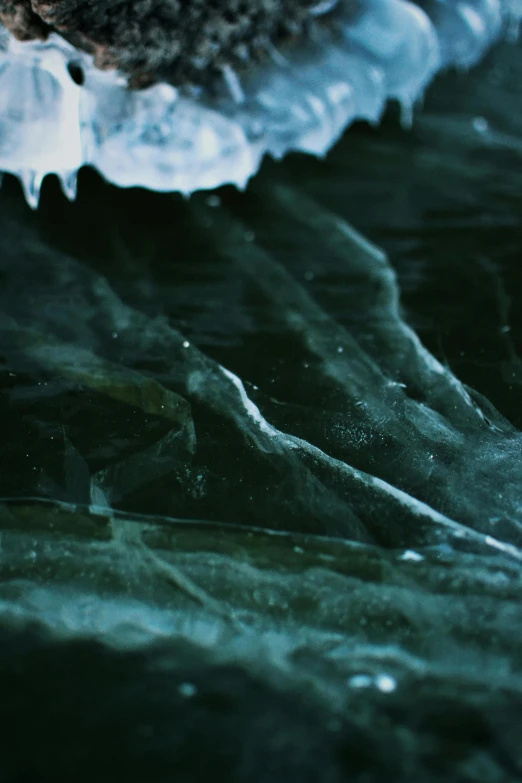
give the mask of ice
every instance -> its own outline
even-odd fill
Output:
[[[301,156],[266,165],[249,190],[185,198],[111,188],[85,171],[79,204],[71,205],[49,186],[39,214],[30,213],[10,177],[0,196],[0,304],[2,463],[0,473],[0,686],[4,768],[29,780],[76,780],[79,755],[85,779],[96,780],[114,769],[113,779],[152,780],[159,764],[212,780],[214,762],[247,746],[253,767],[220,778],[247,781],[360,779],[506,781],[519,779],[522,688],[522,499],[520,188],[520,63],[517,49],[504,43],[496,60],[471,74],[447,76],[430,95],[412,138],[388,120],[378,133],[359,129],[343,139],[324,165]],[[130,121],[139,108],[154,115],[155,134],[166,134],[161,118],[187,101],[167,88],[119,102],[109,83],[97,117],[106,117],[84,149],[104,161],[108,142],[135,144],[144,168],[157,166],[153,137]],[[343,79],[343,49],[322,56],[333,86],[316,114],[332,132],[355,110],[355,88]],[[320,88],[304,61],[298,75],[314,100],[321,100]],[[25,168],[26,188],[37,197],[38,172]],[[63,190],[75,194],[75,172],[62,174]],[[309,137],[318,144],[327,138],[310,119]],[[186,133],[188,146],[199,138],[197,123]]]
[[[345,27],[344,36],[347,42],[360,48],[364,54],[362,60],[373,60],[383,71],[387,97],[396,99],[409,106],[419,97],[440,66],[439,43],[436,32],[425,13],[416,6],[409,2],[381,0],[370,0],[364,4],[364,13]]]
[[[64,54],[52,41],[45,47],[40,44],[26,46],[10,41],[9,48],[0,54],[0,170],[17,174],[21,181],[29,203],[37,207],[41,182],[46,174],[78,169],[83,162],[79,113],[80,88],[70,79]]]
[[[522,13],[521,4],[512,0],[420,0],[417,4],[403,0],[365,0],[354,7],[351,3],[321,4],[312,11],[308,36],[299,44],[273,53],[262,66],[254,66],[240,78],[229,66],[224,70],[222,90],[189,97],[164,84],[140,92],[128,92],[121,74],[96,70],[91,59],[54,34],[47,42],[19,43],[3,32],[0,49],[0,169],[18,175],[31,206],[37,206],[41,182],[48,172],[58,174],[67,198],[75,198],[74,174],[83,165],[93,165],[107,180],[123,187],[140,186],[155,190],[187,193],[231,183],[243,189],[266,152],[279,159],[292,149],[324,156],[348,124],[359,118],[377,124],[389,98],[400,101],[406,123],[411,121],[412,109],[437,71],[448,64],[466,68],[477,62],[508,22],[512,34]],[[71,61],[84,73],[83,86],[76,84],[67,67]],[[318,18],[329,10],[328,26]]]
[[[78,175],[76,169],[71,172],[67,173],[60,173],[59,178],[62,189],[64,194],[70,201],[74,201],[76,199],[77,191],[77,181]]]
[[[180,97],[174,89],[167,85],[158,85],[147,90],[138,92],[128,91],[115,84],[110,76],[103,79],[93,72],[88,75],[80,106],[83,123],[87,130],[84,134],[85,161],[97,168],[109,181],[124,187],[138,185],[161,191],[177,190],[186,194],[199,189],[210,189],[229,181],[243,187],[257,166],[257,156],[248,144],[239,126],[217,112]]]
[[[440,42],[441,57],[443,65],[455,65],[461,67],[469,67],[477,63],[491,43],[496,40],[501,30],[503,19],[502,10],[508,8],[499,0],[422,0],[422,5],[432,20],[436,28]]]

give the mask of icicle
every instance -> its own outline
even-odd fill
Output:
[[[75,201],[77,194],[77,179],[78,173],[75,169],[74,171],[60,174],[58,176],[62,190],[65,195],[69,201]]]
[[[400,101],[400,114],[401,124],[403,128],[408,130],[412,128],[413,124],[413,102],[408,100],[404,99]]]
[[[237,105],[245,102],[245,95],[238,76],[234,70],[228,65],[223,65],[222,71],[226,85],[231,96]]]
[[[21,170],[18,174],[27,202],[32,209],[36,210],[39,203],[41,186],[44,176],[39,172],[32,170]]]
[[[312,6],[309,10],[309,15],[316,17],[322,16],[332,11],[337,5],[339,0],[320,0],[316,5]]]
[[[264,48],[268,53],[272,60],[274,64],[278,66],[283,68],[288,67],[289,63],[288,59],[282,54],[279,51],[268,39],[264,44]]]

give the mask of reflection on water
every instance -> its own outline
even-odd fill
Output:
[[[375,781],[394,755],[390,779],[516,780],[522,769],[519,745],[505,725],[520,726],[521,531],[520,296],[520,136],[519,49],[506,47],[472,76],[450,76],[436,88],[411,134],[400,130],[392,110],[382,130],[355,129],[323,163],[295,156],[283,164],[267,164],[246,195],[229,190],[190,199],[114,190],[86,171],[77,205],[67,205],[49,181],[39,214],[30,215],[14,182],[8,181],[1,194],[2,473],[0,477],[2,564],[0,609],[7,624],[38,620],[63,637],[93,636],[124,650],[168,639],[169,672],[185,673],[187,648],[200,674],[237,663],[268,690],[274,711],[282,689],[295,707],[296,690],[320,712],[372,745],[356,773]],[[313,779],[344,780],[355,750],[346,751],[346,769],[323,736],[321,762],[303,761]],[[314,732],[301,714],[289,720],[297,738]],[[249,717],[241,723],[246,737],[256,730]],[[455,724],[472,728],[455,740]]]

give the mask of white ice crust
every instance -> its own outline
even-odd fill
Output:
[[[178,191],[186,194],[231,183],[243,189],[266,153],[278,158],[295,149],[323,156],[350,123],[360,118],[377,124],[389,99],[400,101],[406,120],[436,72],[447,66],[471,67],[504,30],[516,31],[522,14],[522,0],[423,0],[420,6],[406,0],[362,0],[356,11],[340,0],[327,24],[314,18],[304,43],[284,52],[272,50],[269,62],[251,69],[241,80],[231,69],[224,71],[221,93],[188,97],[165,83],[137,92],[127,90],[121,74],[96,70],[90,57],[79,52],[58,36],[52,35],[48,41],[19,43],[0,27],[0,170],[18,175],[30,206],[37,207],[42,179],[51,172],[57,175],[68,198],[75,199],[77,171],[84,165],[94,166],[107,180],[121,187],[140,186],[159,191]],[[76,85],[67,67],[70,63],[81,66],[85,79],[83,86]]]

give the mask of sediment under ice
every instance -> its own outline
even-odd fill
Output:
[[[240,80],[232,70],[226,70],[216,92],[191,97],[164,83],[140,92],[129,91],[121,74],[96,70],[91,59],[54,34],[45,42],[20,43],[0,29],[0,171],[13,173],[20,179],[29,205],[37,207],[42,180],[49,172],[58,175],[66,196],[75,198],[77,171],[84,165],[93,166],[108,180],[120,186],[141,186],[160,191],[192,192],[231,183],[243,188],[267,152],[277,158],[294,149],[323,156],[346,127],[357,118],[378,123],[388,99],[398,99],[408,120],[414,105],[438,70],[448,66],[471,67],[504,31],[514,32],[522,15],[520,0],[423,0],[417,4],[403,0],[364,0],[356,16],[339,2],[327,26],[312,18],[306,40],[284,53],[273,51],[269,63],[254,67]],[[84,84],[75,84],[68,67],[71,63],[83,70]]]

